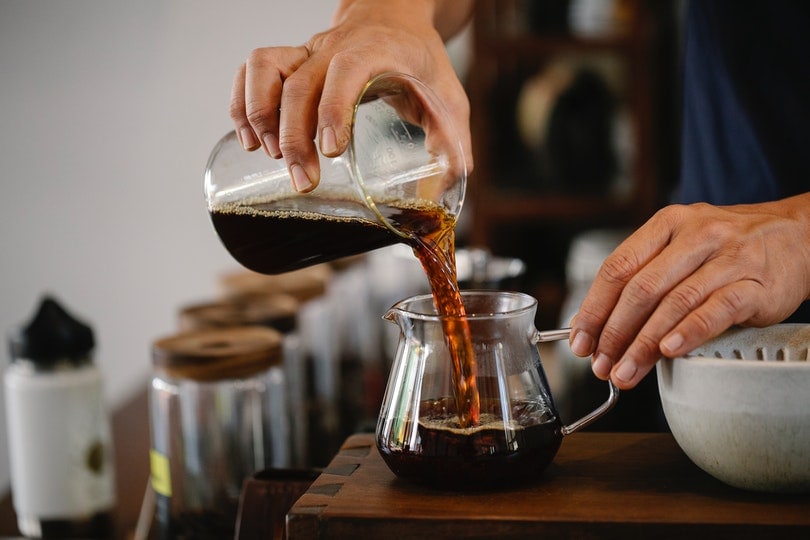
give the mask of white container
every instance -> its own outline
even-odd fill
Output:
[[[747,490],[777,493],[810,493],[810,360],[810,324],[779,324],[765,328],[733,328],[684,357],[660,360],[657,365],[658,382],[663,407],[674,438],[690,459],[704,471],[727,484]]]
[[[103,404],[101,373],[91,361],[92,333],[89,328],[72,319],[51,299],[46,298],[33,322],[12,338],[12,361],[4,376],[13,503],[20,531],[26,536],[45,537],[107,537],[111,532],[111,514],[115,501],[111,430]]]

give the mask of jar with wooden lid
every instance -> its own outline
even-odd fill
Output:
[[[285,441],[289,430],[283,393],[282,334],[272,328],[252,326],[184,332],[156,340],[151,348],[154,373],[150,389],[150,411],[152,446],[150,456],[152,487],[156,495],[156,520],[161,538],[233,538],[239,497],[244,480],[262,469],[275,466],[288,457],[276,455],[285,452]]]
[[[297,323],[296,319],[301,301],[290,294],[282,293],[274,293],[266,295],[192,303],[182,307],[179,313],[179,327],[181,331],[188,331],[246,326],[266,326],[277,330],[284,334],[294,332]]]
[[[298,316],[301,303],[293,294],[279,293],[238,297],[192,303],[184,306],[179,310],[178,321],[180,332],[251,326],[266,326],[283,333],[283,380],[271,382],[282,382],[282,388],[269,387],[272,393],[283,392],[286,397],[286,403],[289,431],[284,452],[280,448],[274,455],[275,467],[305,467],[309,465],[308,457],[310,444],[308,427],[307,364],[298,330]]]

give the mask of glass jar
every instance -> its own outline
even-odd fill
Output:
[[[440,227],[446,222],[455,223],[463,205],[467,176],[467,166],[462,144],[443,104],[430,88],[411,76],[397,73],[382,73],[370,79],[357,99],[352,119],[350,143],[347,152],[334,158],[320,157],[320,179],[317,188],[305,193],[296,191],[285,159],[274,160],[259,152],[245,152],[233,131],[221,138],[212,150],[205,172],[205,195],[211,220],[222,243],[236,260],[247,268],[264,274],[278,274],[367,252],[380,247],[409,241],[412,237]]]
[[[273,465],[274,450],[285,437],[284,396],[274,395],[282,391],[282,336],[278,331],[265,327],[240,327],[186,332],[158,339],[152,346],[154,373],[150,389],[150,410],[152,445],[150,460],[152,474],[151,483],[156,495],[156,519],[161,538],[233,538],[239,498],[243,482],[256,472]]]
[[[276,403],[275,407],[284,407],[286,411],[286,428],[280,419],[276,424],[277,430],[286,429],[284,437],[274,440],[273,468],[304,467],[308,464],[308,459],[307,370],[306,360],[298,331],[297,318],[301,303],[295,296],[281,292],[269,292],[265,294],[246,294],[218,301],[194,303],[183,307],[179,314],[179,326],[182,331],[193,331],[251,326],[265,326],[283,333],[282,352],[283,377],[275,377],[269,384],[278,384],[280,388],[270,387],[271,398],[286,397],[286,403]]]

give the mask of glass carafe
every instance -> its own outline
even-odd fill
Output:
[[[462,146],[444,106],[430,89],[412,76],[387,72],[370,80],[356,102],[349,148],[344,154],[334,158],[320,157],[321,176],[318,187],[308,193],[296,192],[285,159],[272,159],[262,152],[243,151],[233,131],[222,138],[211,153],[205,173],[205,193],[209,212],[220,239],[234,258],[248,268],[265,274],[277,274],[398,243],[417,235],[424,235],[456,221],[463,203],[467,172]]]
[[[476,377],[480,403],[480,418],[477,425],[464,428],[459,427],[449,351],[446,345],[441,317],[436,315],[431,294],[418,296],[401,301],[388,311],[386,318],[400,326],[400,338],[376,428],[376,443],[386,464],[399,477],[447,488],[468,488],[489,487],[537,478],[554,458],[564,436],[584,427],[610,410],[618,398],[618,390],[609,382],[610,396],[599,408],[572,424],[564,425],[557,413],[541,362],[538,346],[541,342],[567,338],[568,329],[540,332],[533,325],[538,302],[527,294],[499,291],[463,291],[462,297],[466,309],[476,364]]]

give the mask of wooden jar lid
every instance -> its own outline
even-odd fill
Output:
[[[288,333],[295,329],[297,315],[300,304],[296,298],[287,294],[273,294],[265,296],[258,296],[254,298],[245,298],[241,300],[227,300],[216,302],[199,303],[187,306],[181,309],[179,315],[179,326],[181,331],[187,331],[218,328],[226,328],[238,326],[266,326],[277,330],[283,333]]]
[[[327,264],[321,264],[277,275],[267,275],[245,270],[239,270],[224,274],[220,278],[220,285],[225,298],[240,301],[246,298],[253,298],[258,296],[282,293],[291,295],[302,302],[321,296],[325,293],[328,283],[334,272]]]
[[[199,381],[211,381],[248,378],[281,363],[282,357],[282,333],[270,328],[253,326],[185,332],[159,339],[153,343],[152,354],[153,364],[156,370],[174,378],[187,379]]]

